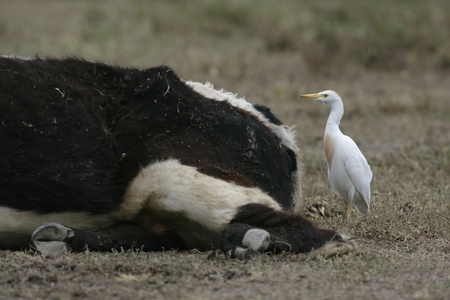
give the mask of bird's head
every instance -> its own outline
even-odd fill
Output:
[[[326,90],[315,94],[305,94],[300,97],[304,98],[311,99],[318,101],[319,101],[323,104],[325,104],[331,106],[336,103],[342,103],[342,99],[341,98],[335,91],[330,90]]]

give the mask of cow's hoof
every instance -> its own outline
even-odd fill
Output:
[[[264,252],[268,248],[270,244],[270,234],[266,230],[258,229],[249,229],[245,234],[242,240],[242,245],[246,248],[240,247],[236,247],[234,254],[236,258],[244,260],[249,259],[256,255],[256,254]]]
[[[35,249],[41,253],[46,257],[52,257],[68,253],[70,249],[67,244],[68,239],[74,236],[74,231],[71,229],[62,225],[55,223],[45,223],[36,228],[36,229],[33,233],[31,239],[32,244],[35,248]]]

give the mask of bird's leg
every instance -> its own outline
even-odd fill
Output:
[[[346,217],[349,218],[352,210],[352,206],[351,202],[347,202],[347,206]]]
[[[346,202],[345,209],[344,213],[343,211],[343,216],[341,224],[342,226],[350,215],[352,210],[352,206],[351,202]]]

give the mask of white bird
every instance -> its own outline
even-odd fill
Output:
[[[346,202],[346,211],[343,217],[343,221],[349,216],[353,205],[360,214],[367,214],[370,210],[370,185],[373,175],[369,165],[367,161],[356,144],[352,139],[341,132],[339,125],[344,113],[344,106],[341,98],[335,91],[328,90],[315,94],[305,94],[300,97],[319,101],[323,104],[330,106],[331,110],[330,114],[328,118],[324,134],[324,151],[326,156],[328,167],[328,176],[330,184],[334,193],[342,197]]]

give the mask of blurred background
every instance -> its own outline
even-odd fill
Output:
[[[450,28],[450,2],[446,0],[400,0],[358,1],[346,0],[324,1],[217,0],[119,1],[26,0],[14,1],[0,0],[0,55],[55,57],[76,56],[117,65],[145,68],[162,64],[171,66],[184,80],[207,81],[245,97],[249,101],[268,105],[285,123],[296,126],[305,151],[314,151],[321,147],[321,137],[328,112],[327,108],[299,99],[299,94],[333,89],[340,93],[346,105],[346,113],[342,125],[366,150],[378,153],[427,136],[443,124],[434,123],[424,127],[425,118],[432,122],[444,119],[449,112]],[[404,117],[414,113],[427,116],[417,116],[417,124],[412,124]],[[354,125],[347,128],[346,123],[353,118],[357,119]]]

